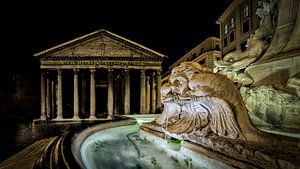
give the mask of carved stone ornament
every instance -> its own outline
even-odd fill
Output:
[[[296,141],[288,138],[283,138],[277,135],[273,135],[258,130],[252,125],[238,88],[230,79],[223,75],[210,72],[195,62],[183,62],[180,66],[176,67],[172,70],[168,83],[164,84],[161,88],[161,100],[164,106],[162,114],[154,121],[142,124],[141,129],[154,135],[166,138],[171,137],[183,140],[184,145],[191,148],[196,151],[203,153],[203,147],[208,151],[204,151],[213,158],[217,157],[221,160],[228,157],[230,160],[225,162],[240,168],[295,168],[299,165],[293,161],[300,161],[300,147]],[[287,161],[271,154],[280,152],[284,154],[289,154],[293,157],[297,157],[297,159],[291,158]],[[232,158],[244,163],[242,167],[234,161],[229,162]],[[216,152],[225,156],[218,157],[215,153]]]
[[[274,7],[278,1],[273,1],[269,2],[265,1],[258,1],[258,7],[256,13],[261,19],[260,20],[259,28],[252,33],[247,41],[246,47],[247,47],[245,51],[241,51],[239,50],[231,52],[225,55],[223,59],[218,61],[214,61],[215,68],[213,72],[225,75],[229,78],[235,82],[240,84],[244,86],[252,84],[254,82],[252,78],[245,72],[245,69],[252,63],[258,60],[263,54],[268,47],[274,28],[274,22],[275,12]]]
[[[252,121],[256,126],[265,127],[276,127],[282,129],[292,129],[300,131],[300,99],[298,96],[279,90],[277,90],[271,86],[267,85],[263,85],[255,89],[253,89],[246,87],[242,87],[240,90],[244,100],[246,106],[249,111],[249,114]]]
[[[144,124],[149,127],[153,127],[157,130],[173,135],[182,139],[189,139],[213,134],[225,138],[240,139],[244,140],[251,132],[251,124],[237,88],[233,82],[225,76],[213,73],[196,62],[184,62],[179,66],[174,68],[171,73],[169,82],[163,85],[161,89],[161,99],[164,106],[164,111],[160,117],[150,124]],[[243,132],[243,127],[246,132]]]

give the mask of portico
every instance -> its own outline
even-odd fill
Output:
[[[160,110],[160,81],[161,63],[166,56],[125,38],[105,30],[99,30],[35,54],[34,56],[40,60],[41,78],[41,120],[50,119],[62,120],[65,119],[90,119],[113,118],[114,115],[138,113],[143,114],[147,114],[156,112]]]

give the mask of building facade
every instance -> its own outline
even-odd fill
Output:
[[[213,69],[214,65],[214,60],[217,60],[221,58],[220,53],[220,42],[219,38],[213,37],[209,37],[195,47],[171,65],[170,65],[168,69],[162,76],[162,84],[166,83],[173,68],[180,65],[180,63],[188,61],[191,61],[196,62],[208,68]]]
[[[222,56],[230,52],[238,50],[245,51],[246,47],[247,40],[252,33],[258,28],[259,22],[259,18],[256,14],[256,10],[258,4],[256,0],[234,0],[218,19],[216,22],[220,26],[220,30],[221,52]]]
[[[146,47],[120,36],[106,30],[99,30],[35,54],[33,55],[40,60],[41,78],[41,113],[40,120],[51,119],[62,120],[67,118],[72,119],[80,119],[85,118],[89,119],[108,118],[121,114],[144,113],[153,113],[160,109],[160,96],[161,64],[165,56]],[[132,100],[140,100],[136,103]]]

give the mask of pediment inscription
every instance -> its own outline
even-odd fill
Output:
[[[146,55],[141,52],[136,50],[137,49],[132,48],[114,40],[104,36],[99,36],[101,37],[96,37],[87,41],[85,41],[53,53],[52,56],[68,56],[72,57],[76,56],[81,57],[97,57],[101,56],[110,57],[141,57]]]

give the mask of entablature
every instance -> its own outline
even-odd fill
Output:
[[[103,61],[105,60],[41,60],[41,64],[40,68],[43,69],[69,69],[80,68],[84,69],[89,68],[87,69],[96,68],[102,68],[106,69],[110,68],[117,69],[148,69],[161,70],[161,62],[159,61],[153,62],[155,61],[126,61],[122,60],[118,61],[109,60]]]

